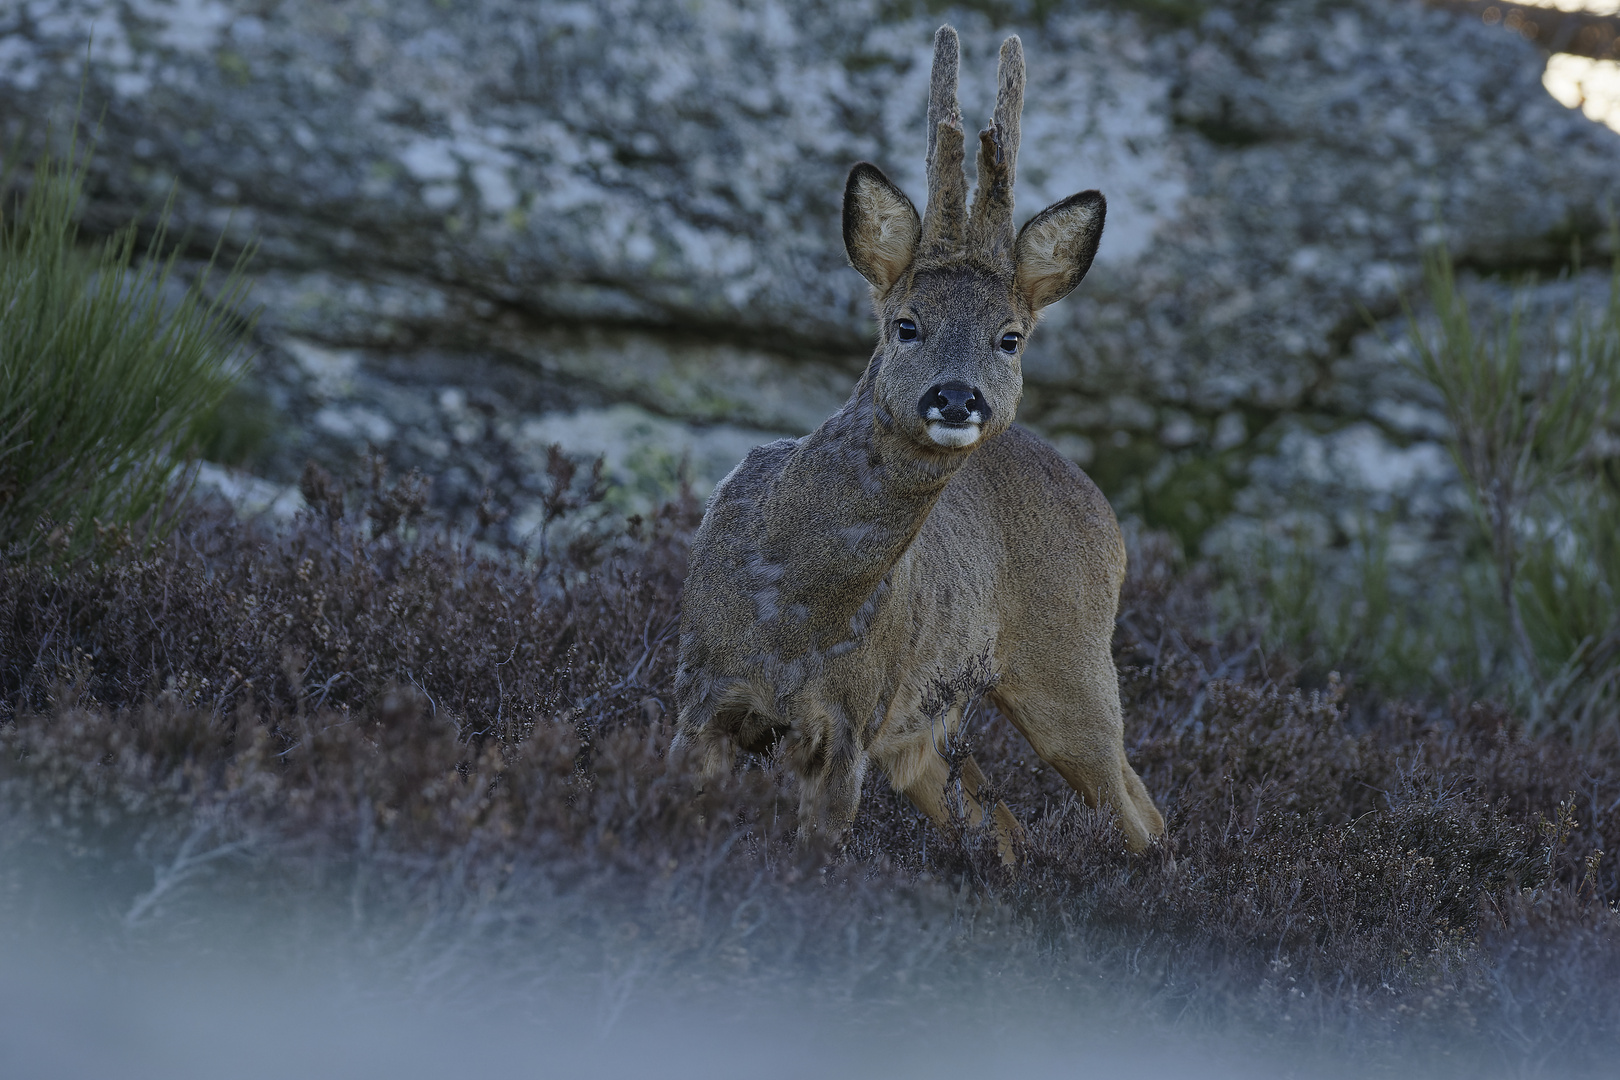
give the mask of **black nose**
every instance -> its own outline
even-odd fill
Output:
[[[926,392],[919,403],[919,411],[926,419],[934,408],[939,410],[939,418],[949,423],[958,424],[967,422],[972,412],[978,412],[981,423],[989,419],[990,409],[978,390],[961,381],[951,381],[934,386]]]

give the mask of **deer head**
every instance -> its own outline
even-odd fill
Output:
[[[921,219],[909,198],[871,163],[857,163],[847,178],[843,207],[843,236],[849,261],[869,281],[881,337],[870,370],[879,418],[924,454],[960,454],[1008,428],[1022,394],[1021,356],[1040,311],[1074,290],[1092,264],[1104,225],[1105,199],[1096,190],[1077,193],[1039,212],[1015,236],[1012,223],[1013,189],[1025,78],[1021,39],[1009,36],[1000,52],[997,102],[992,122],[979,136],[976,189],[971,210],[967,209],[963,130],[957,96],[959,42],[955,30],[945,25],[936,33],[928,114],[927,204]]]

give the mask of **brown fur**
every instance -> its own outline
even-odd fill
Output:
[[[1011,231],[1012,187],[1024,77],[1021,45],[1012,37],[1003,48],[996,118],[981,139],[980,181],[971,222],[966,217],[956,102],[956,35],[946,26],[937,36],[930,110],[929,204],[921,223],[911,202],[871,164],[856,165],[845,188],[844,235],[851,262],[870,281],[881,332],[876,352],[846,405],[810,435],[757,448],[716,488],[694,542],[682,617],[677,687],[680,741],[699,750],[709,771],[730,768],[736,746],[762,752],[784,739],[787,758],[802,781],[801,824],[806,835],[826,820],[840,831],[856,813],[866,763],[874,761],[931,819],[948,822],[948,763],[936,747],[962,721],[959,708],[945,715],[941,734],[922,708],[927,688],[988,654],[998,677],[991,699],[1089,804],[1115,808],[1130,846],[1138,851],[1163,832],[1163,821],[1123,752],[1122,717],[1110,643],[1126,553],[1107,500],[1081,471],[1032,434],[1011,424],[1021,393],[1020,355],[1040,309],[1079,284],[1097,248],[1106,206],[1096,191],[1073,196],[1038,214],[1015,239]],[[953,381],[974,388],[980,422],[943,424],[925,411],[934,389]],[[982,774],[970,758],[963,768],[963,801],[979,817]],[[1019,827],[1003,804],[992,811],[1008,858]],[[1010,354],[999,346],[1009,332],[1022,337]],[[915,337],[900,338],[901,319],[916,328]]]

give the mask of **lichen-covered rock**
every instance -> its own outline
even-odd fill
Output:
[[[530,3],[519,0],[284,0],[31,0],[0,11],[0,117],[9,133],[63,119],[75,100],[88,49],[87,117],[104,116],[87,219],[94,229],[152,210],[172,189],[176,224],[201,244],[222,229],[231,245],[256,237],[263,379],[294,428],[275,469],[372,441],[398,462],[465,479],[440,483],[440,498],[467,508],[490,483],[523,499],[529,459],[442,404],[465,400],[488,431],[522,432],[532,419],[630,406],[667,421],[663,453],[809,429],[840,402],[870,348],[864,285],[841,254],[837,201],[848,165],[870,158],[920,196],[927,57],[935,16],[876,0]],[[1023,215],[1083,187],[1109,196],[1109,221],[1095,270],[1030,343],[1024,416],[1095,473],[1118,502],[1195,540],[1241,505],[1240,488],[1357,484],[1357,462],[1400,460],[1369,483],[1430,477],[1437,454],[1411,445],[1434,434],[1400,419],[1416,390],[1397,362],[1365,338],[1366,313],[1388,319],[1416,280],[1419,250],[1443,232],[1465,264],[1502,270],[1560,260],[1575,235],[1600,248],[1605,201],[1618,192],[1620,136],[1555,103],[1540,86],[1540,56],[1513,35],[1409,0],[1254,0],[1211,6],[1193,23],[1147,20],[1124,3],[1065,9],[1035,21],[996,25],[983,12],[952,13],[964,39],[963,107],[970,122],[988,114],[995,47],[1006,31],[1022,33],[1031,66],[1017,196]],[[728,424],[719,440],[675,433]],[[1301,451],[1308,434],[1342,450]],[[702,452],[707,480],[722,463]]]

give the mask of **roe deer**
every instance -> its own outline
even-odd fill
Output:
[[[737,747],[761,753],[784,739],[787,762],[802,782],[801,837],[828,821],[839,833],[853,820],[869,760],[937,824],[950,821],[949,763],[937,749],[942,735],[921,704],[931,685],[987,655],[998,676],[990,700],[1090,805],[1112,805],[1131,849],[1140,851],[1164,831],[1163,820],[1123,751],[1121,706],[1110,644],[1126,556],[1115,515],[1095,485],[1071,462],[1012,420],[1021,396],[1021,357],[1040,310],[1074,290],[1092,263],[1104,224],[1105,200],[1096,190],[1077,193],[1041,211],[1014,236],[1012,195],[1025,78],[1021,41],[1014,35],[1001,46],[995,118],[979,136],[977,190],[968,213],[957,89],[958,37],[948,25],[936,33],[928,116],[927,205],[922,219],[906,196],[869,162],[854,165],[844,189],[843,236],[849,261],[869,281],[880,332],[876,350],[847,404],[807,437],[758,446],[716,487],[694,540],[680,629],[677,742],[696,749],[708,774],[731,768]],[[961,771],[967,814],[980,822],[982,772],[969,758]],[[1004,860],[1021,829],[1003,803],[993,814]],[[947,738],[963,718],[955,705],[942,720]]]

